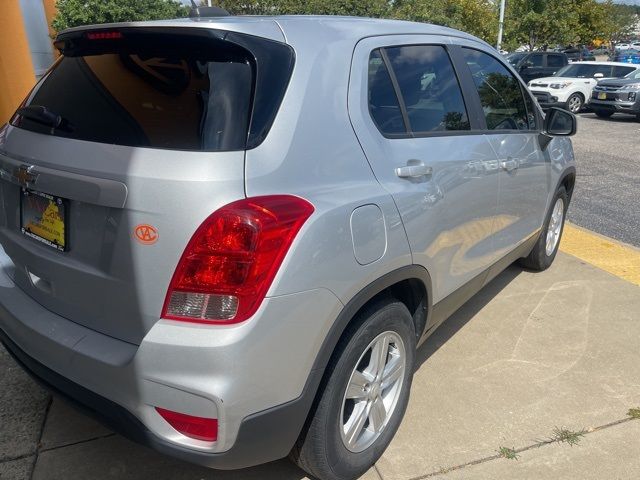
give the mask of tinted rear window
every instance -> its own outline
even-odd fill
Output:
[[[41,133],[95,142],[140,147],[203,151],[241,150],[247,147],[257,69],[255,56],[246,49],[218,38],[194,37],[162,34],[129,36],[125,33],[125,38],[111,43],[106,40],[87,46],[90,42],[84,37],[85,46],[68,52],[46,76],[29,96],[25,106],[42,106],[64,119],[64,127],[53,129],[45,122],[28,115],[15,115],[13,125]],[[260,112],[262,121],[272,121],[275,112]],[[269,108],[277,109],[279,101]],[[289,75],[285,69],[281,75]]]

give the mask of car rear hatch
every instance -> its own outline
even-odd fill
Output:
[[[56,44],[64,55],[40,81],[8,124],[0,130],[0,242],[11,261],[10,272],[17,285],[48,310],[99,332],[137,345],[160,316],[168,286],[185,246],[201,222],[222,205],[244,197],[244,151],[259,144],[268,132],[286,89],[293,65],[293,51],[283,43],[240,33],[197,27],[115,27],[106,29],[71,31],[58,37]]]

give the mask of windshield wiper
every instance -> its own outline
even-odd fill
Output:
[[[22,107],[17,110],[17,114],[35,122],[43,124],[54,128],[55,129],[62,129],[70,131],[73,130],[72,124],[62,116],[53,112],[44,106],[34,105],[30,105],[26,107]]]

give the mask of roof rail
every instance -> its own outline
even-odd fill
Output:
[[[196,0],[191,0],[192,7],[189,13],[189,18],[201,18],[220,17],[229,16],[230,14],[228,11],[220,7],[214,6],[198,6],[195,1]]]

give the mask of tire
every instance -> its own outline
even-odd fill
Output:
[[[583,96],[579,93],[574,93],[566,100],[566,110],[570,111],[571,113],[575,114],[579,113],[584,105],[584,100]]]
[[[550,210],[547,214],[544,225],[537,241],[530,254],[519,261],[522,266],[531,270],[540,271],[546,270],[553,262],[557,253],[563,231],[566,214],[569,202],[568,195],[563,185],[557,191],[551,204]],[[556,215],[562,213],[558,223]],[[561,207],[557,206],[560,201],[562,202]]]
[[[354,480],[371,468],[383,453],[397,431],[406,410],[414,369],[416,342],[416,336],[412,317],[405,305],[391,298],[373,304],[361,312],[347,329],[334,351],[307,422],[289,458],[313,477],[323,480]],[[385,388],[378,373],[375,379],[369,374],[378,370],[372,367],[375,349],[385,344],[382,335],[391,340],[386,350],[386,375],[390,384]],[[359,424],[363,429],[352,429],[361,434],[349,436],[345,432],[350,425],[358,425],[357,419],[364,419]],[[379,408],[382,397],[388,413],[383,422]],[[347,399],[348,385],[352,385],[351,395],[359,399]],[[372,418],[379,419],[380,431],[375,433],[376,423]],[[404,370],[400,373],[392,368],[404,364]],[[390,371],[396,371],[397,378],[389,376]],[[370,412],[363,415],[357,412]]]
[[[610,118],[613,114],[614,113],[613,111],[605,110],[594,109],[595,114],[599,117],[602,118]]]

